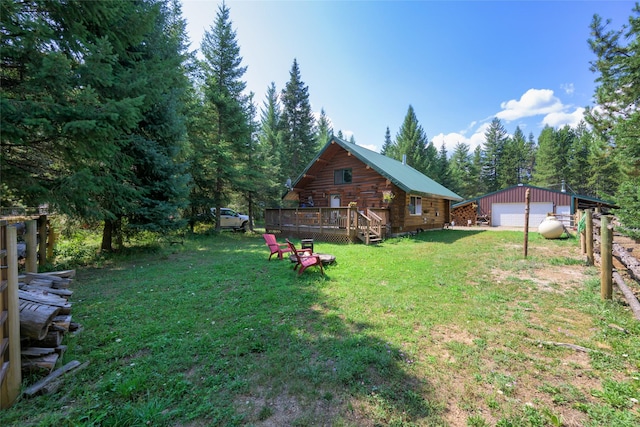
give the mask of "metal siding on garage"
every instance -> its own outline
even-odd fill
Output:
[[[492,226],[501,226],[524,227],[525,209],[525,203],[493,203],[491,210],[492,214],[491,216]],[[530,203],[529,222],[529,227],[537,227],[546,217],[548,212],[553,212],[553,203]]]

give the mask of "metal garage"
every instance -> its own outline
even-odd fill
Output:
[[[491,211],[491,226],[498,226],[524,227],[525,217],[525,203],[493,203]],[[548,213],[554,211],[553,203],[531,203],[529,214],[529,227],[537,227],[546,217]]]
[[[488,224],[496,226],[524,227],[524,218],[526,191],[530,190],[530,215],[529,226],[537,228],[548,213],[554,213],[568,226],[572,226],[571,217],[579,209],[586,209],[598,207],[608,209],[615,207],[614,204],[588,196],[531,186],[532,185],[521,184],[461,202],[454,204],[451,211],[452,220],[457,224],[465,225]]]

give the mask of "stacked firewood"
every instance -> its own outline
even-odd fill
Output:
[[[457,207],[452,210],[451,214],[452,220],[456,226],[461,226],[476,225],[477,221],[477,205],[473,203],[468,204],[463,206]]]
[[[66,333],[77,329],[78,325],[71,320],[71,305],[69,299],[73,293],[69,288],[75,275],[75,269],[57,272],[39,273],[28,273],[19,277],[19,302],[22,364],[23,371],[39,371],[43,373],[50,372],[64,353],[66,346],[62,345],[63,338]]]

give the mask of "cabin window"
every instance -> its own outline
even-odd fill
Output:
[[[351,183],[352,181],[352,169],[350,168],[348,169],[342,169],[334,170],[334,184],[344,184]]]
[[[409,211],[410,215],[422,215],[422,201],[421,197],[417,196],[410,196]]]

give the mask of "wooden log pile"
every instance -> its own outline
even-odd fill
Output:
[[[471,225],[475,226],[477,223],[477,205],[473,203],[471,203],[452,209],[451,216],[452,221],[454,222],[456,226],[466,226]]]
[[[66,346],[62,345],[63,338],[66,333],[78,329],[79,325],[72,322],[70,297],[74,294],[69,288],[75,276],[75,269],[57,272],[39,273],[28,273],[19,277],[19,301],[22,367],[23,371],[35,371],[43,373],[50,373],[66,350]]]

